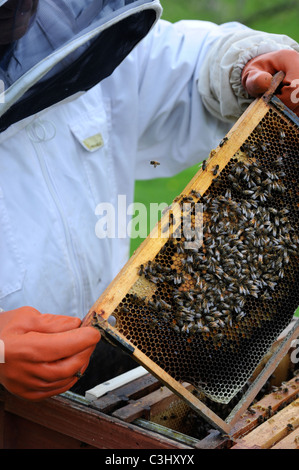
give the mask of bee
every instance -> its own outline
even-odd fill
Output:
[[[159,164],[160,166],[160,162],[152,160],[151,162],[150,160],[150,164],[155,167],[153,168],[156,168]]]
[[[180,333],[180,327],[177,325],[175,325],[172,327],[173,329],[176,333]]]
[[[268,151],[267,150],[267,148],[265,144],[260,143],[260,149],[264,152]]]
[[[264,418],[263,415],[259,415],[257,419],[257,423],[260,424],[262,424],[264,422]]]
[[[263,135],[263,129],[261,124],[258,124],[256,128],[255,129],[259,135]]]
[[[149,322],[149,325],[150,329],[153,329],[157,327],[158,325],[158,320],[154,318],[151,318]]]
[[[213,170],[213,175],[216,176],[219,170],[219,165],[216,165]]]
[[[224,137],[220,142],[219,145],[221,147],[228,141],[228,137]]]
[[[217,340],[221,340],[223,338],[223,334],[222,333],[218,333],[215,337]]]
[[[202,165],[202,170],[205,171],[207,166],[207,164],[206,160],[203,160]]]
[[[215,317],[207,316],[205,318],[206,321],[210,322],[214,322],[214,318]]]
[[[169,217],[170,219],[170,224],[175,224],[176,222],[175,218],[173,214],[174,213],[170,213]]]
[[[145,265],[141,264],[139,269],[138,274],[140,276],[143,274],[144,270],[144,266]]]
[[[197,198],[200,199],[201,197],[201,196],[200,192],[195,191],[197,190],[192,190],[191,193],[193,195]]]
[[[290,423],[288,423],[287,426],[287,431],[291,432],[294,431],[294,426]]]
[[[270,418],[273,414],[272,406],[268,406],[267,410],[268,412],[268,417]]]
[[[201,331],[207,333],[211,332],[210,331],[209,327],[207,326],[202,326]]]
[[[156,304],[154,302],[150,301],[148,301],[148,303],[149,307],[154,308],[152,309],[156,310]]]
[[[170,304],[169,304],[163,300],[161,298],[161,301],[160,301],[163,307],[167,309],[167,310],[171,310],[171,308],[172,308]]]
[[[231,191],[230,189],[227,189],[225,194],[225,198],[227,199],[231,199],[232,196]]]

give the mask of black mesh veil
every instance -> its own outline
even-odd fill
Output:
[[[111,74],[114,70],[135,46],[149,31],[160,16],[162,10],[159,0],[6,0],[0,0],[0,78],[4,94],[0,96],[0,131],[4,130],[12,124],[79,92],[85,91]]]
[[[12,44],[23,36],[30,27],[30,25],[34,19],[38,4],[38,0],[2,0],[0,3],[0,46],[2,50],[1,56],[8,45]]]

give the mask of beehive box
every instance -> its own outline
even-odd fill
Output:
[[[299,430],[298,415],[299,372],[292,358],[292,353],[298,358],[298,346],[288,352],[261,391],[259,396],[243,414],[235,425],[230,436],[226,435],[215,429],[202,419],[181,399],[150,374],[129,381],[96,399],[88,399],[70,392],[37,403],[24,400],[10,394],[0,387],[0,449],[159,449],[175,449],[180,451],[193,449],[282,448],[293,449],[298,448],[298,434]],[[223,409],[229,405],[215,404]],[[278,345],[274,344],[270,356]]]
[[[123,375],[123,379],[128,382],[114,388],[110,380],[108,384],[113,388],[104,394],[107,384],[99,385],[85,394],[91,401],[90,406],[117,419],[157,433],[192,448],[212,448],[216,449],[231,448],[299,448],[299,413],[298,409],[299,387],[299,372],[294,360],[299,352],[295,342],[294,347],[290,349],[280,362],[255,399],[242,414],[228,435],[214,428],[196,413],[187,404],[150,374],[140,376],[138,379],[130,381],[130,372]],[[221,416],[228,414],[240,397],[236,397],[227,405],[216,403],[209,405]],[[259,366],[264,367],[286,335],[287,331],[272,346],[271,350]],[[247,385],[251,382],[260,371],[256,370]],[[192,391],[192,386],[186,383],[184,387]],[[120,382],[118,377],[116,383]]]
[[[298,118],[273,95],[274,88],[252,104],[215,150],[180,196],[176,198],[153,231],[89,312],[84,322],[100,328],[105,337],[122,348],[196,410],[203,413],[215,423],[218,417],[209,411],[195,395],[180,385],[187,381],[201,394],[217,403],[227,404],[239,393],[281,332],[288,326],[299,303],[298,274],[298,224],[299,220],[298,175]],[[219,420],[218,425],[223,429],[223,423]]]

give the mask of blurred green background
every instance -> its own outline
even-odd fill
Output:
[[[203,0],[160,0],[163,7],[163,18],[172,22],[178,21],[181,19],[198,19],[211,21],[219,24],[230,21],[238,21],[254,29],[260,30],[273,33],[286,34],[299,42],[299,30],[298,26],[299,10],[299,0],[265,0],[262,2],[258,0],[211,0],[207,1]],[[144,204],[148,207],[150,203],[165,203],[170,204],[173,200],[184,188],[199,168],[197,164],[196,166],[188,169],[172,178],[162,179],[158,179],[147,181],[136,181],[135,192],[135,201]],[[131,238],[131,254],[139,245],[143,239],[139,238]],[[145,222],[149,233],[151,228],[149,218]]]

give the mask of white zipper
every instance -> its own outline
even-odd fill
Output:
[[[26,129],[28,136],[31,141],[36,153],[40,166],[45,183],[54,203],[62,223],[65,238],[68,251],[68,255],[74,276],[76,285],[76,289],[78,300],[77,304],[79,309],[78,313],[80,316],[84,314],[85,302],[84,290],[81,287],[83,283],[82,281],[81,270],[77,261],[76,251],[69,228],[68,224],[64,215],[64,211],[59,196],[53,183],[52,182],[50,174],[43,155],[41,144],[46,141],[50,140],[55,137],[56,131],[54,124],[47,121],[47,123],[52,125],[54,131],[52,136],[49,136],[47,129],[43,126],[42,122],[35,121],[28,125]]]

